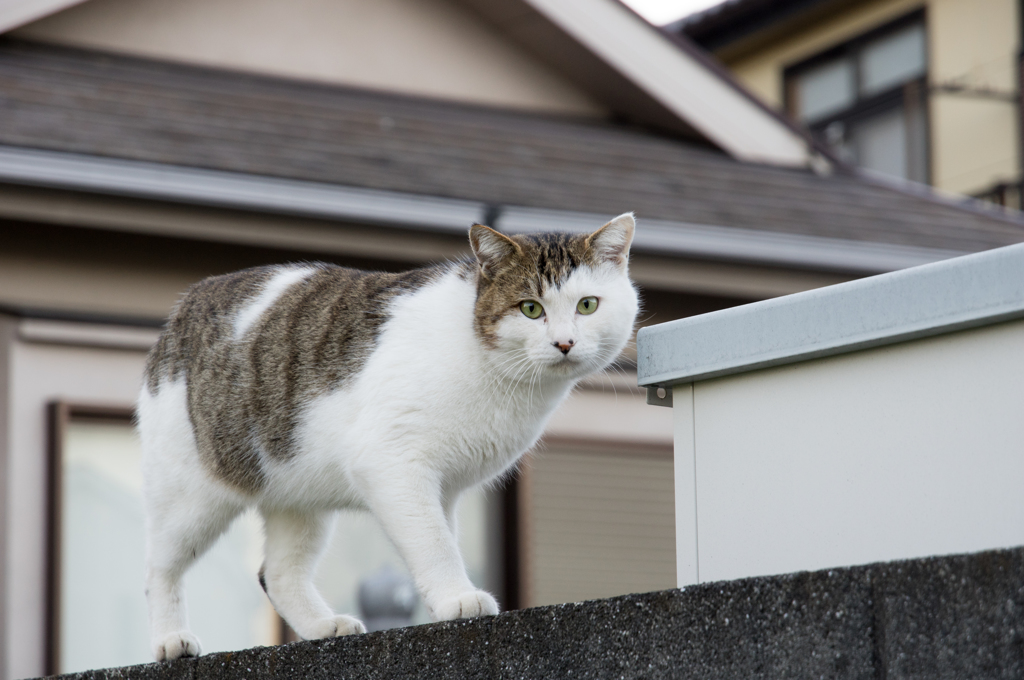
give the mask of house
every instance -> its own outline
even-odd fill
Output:
[[[981,3],[962,0],[816,0],[807,3],[788,0],[731,0],[667,26],[669,31],[687,36],[714,54],[739,81],[770,105],[810,127],[820,141],[851,162],[883,173],[931,185],[943,191],[975,196],[1017,209],[1021,208],[1021,109],[1020,104],[1021,4],[1012,0],[993,0]]]
[[[1024,221],[970,202],[859,175],[750,94],[695,47],[652,28],[615,0],[406,0],[278,3],[271,0],[27,0],[0,11],[0,402],[3,674],[7,679],[146,660],[136,457],[130,418],[146,351],[181,290],[206,275],[267,263],[316,259],[375,269],[399,269],[467,254],[466,226],[478,220],[510,233],[546,229],[593,230],[611,215],[634,209],[641,220],[630,270],[643,292],[645,325],[1022,241]],[[462,502],[463,548],[476,581],[496,591],[506,609],[674,586],[671,413],[646,407],[627,358],[615,371],[585,384],[553,419],[542,448],[513,484]],[[193,624],[208,651],[280,642],[286,633],[257,586],[260,528],[250,517],[238,523],[199,566],[188,584]],[[357,583],[396,557],[366,518],[344,516],[320,571],[320,587],[333,606],[353,610]]]

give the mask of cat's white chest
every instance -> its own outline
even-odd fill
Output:
[[[345,504],[353,468],[413,464],[438,475],[446,486],[463,487],[481,482],[500,474],[539,438],[548,417],[569,390],[570,384],[542,384],[525,376],[497,373],[473,329],[473,301],[476,295],[471,283],[452,275],[400,300],[361,373],[350,385],[315,399],[306,410],[296,435],[300,450],[294,462],[279,467],[272,476],[280,482],[279,487],[298,489],[315,481],[318,488],[336,488],[339,500]]]

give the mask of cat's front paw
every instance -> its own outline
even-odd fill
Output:
[[[318,621],[314,624],[307,639],[319,639],[366,633],[366,627],[362,622],[352,616],[342,615],[336,616]]]
[[[475,590],[462,593],[455,597],[443,600],[432,609],[434,619],[438,621],[462,618],[471,618],[481,616],[490,616],[498,614],[498,607],[494,598],[487,592],[480,590]]]
[[[200,655],[201,649],[198,639],[188,629],[167,634],[160,638],[153,641],[152,651],[156,661],[168,661],[183,657],[196,657]]]

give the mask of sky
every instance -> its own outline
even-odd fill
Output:
[[[624,0],[624,2],[655,25],[662,25],[720,3],[723,0]]]

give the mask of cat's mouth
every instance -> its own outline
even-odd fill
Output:
[[[571,355],[571,353],[556,358],[549,364],[549,368],[562,371],[568,371],[577,368],[581,363],[579,359]]]

